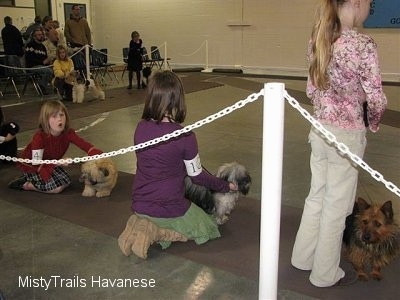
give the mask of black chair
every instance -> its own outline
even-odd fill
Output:
[[[170,69],[171,70],[169,63],[170,58],[165,58],[167,59],[162,58],[160,54],[159,49],[157,46],[151,46],[151,58],[154,62],[154,64],[158,66],[159,69],[163,69],[162,68],[165,60],[169,70]]]
[[[105,82],[104,75],[103,77],[104,73],[103,59],[102,55],[98,50],[94,49],[91,51],[90,60],[90,72],[92,76],[95,80],[100,76],[100,78],[103,84]]]
[[[127,46],[126,48],[122,48],[123,59],[124,65],[125,63],[124,68],[121,76],[121,80],[123,78],[124,74],[127,69],[128,63],[128,59],[129,49]]]
[[[104,48],[103,48],[99,50],[102,58],[102,60],[104,71],[104,75],[107,74],[112,81],[113,77],[112,79],[111,74],[113,75],[117,82],[118,84],[119,80],[114,71],[114,69],[115,63],[110,63],[108,60],[108,49]]]
[[[7,93],[7,89],[10,84],[11,83],[18,98],[21,98],[21,94],[23,95],[25,94],[28,84],[31,82],[36,92],[39,96],[43,96],[43,93],[38,83],[38,75],[27,72],[22,66],[21,62],[19,57],[15,55],[5,55],[4,60],[4,65],[6,66],[4,70],[4,74],[2,79],[5,81],[5,86],[2,92],[3,96]],[[20,93],[16,83],[20,83],[20,82],[24,84],[23,88],[22,93]]]
[[[142,58],[144,66],[144,68],[149,67],[151,70],[155,64],[156,66],[156,60],[150,58],[147,51],[146,47],[142,47]]]
[[[86,61],[85,54],[82,52],[84,51],[80,51],[75,53],[71,56],[71,58],[74,64],[74,69],[80,73],[82,77],[86,80],[87,77],[86,72]]]

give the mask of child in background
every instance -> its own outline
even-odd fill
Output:
[[[147,86],[141,81],[141,72],[143,67],[142,56],[142,39],[140,39],[140,35],[137,31],[133,31],[131,35],[131,40],[129,45],[128,62],[128,74],[129,82],[128,89],[132,89],[133,73],[135,71],[137,82],[137,88],[139,89]]]
[[[39,129],[34,135],[32,140],[22,153],[21,157],[25,159],[44,160],[62,159],[70,144],[74,144],[84,151],[89,155],[102,154],[101,150],[97,149],[91,144],[76,134],[74,129],[70,128],[70,121],[67,109],[63,103],[57,100],[50,100],[43,103],[40,113],[39,120]],[[9,188],[20,190],[33,191],[56,194],[61,192],[70,185],[71,180],[66,171],[60,165],[48,164],[38,164],[33,162],[32,164],[20,163],[17,164],[18,168],[23,171],[23,176],[9,183]]]
[[[17,140],[16,135],[19,131],[19,125],[14,122],[5,122],[5,118],[1,106],[0,108],[0,155],[15,157],[17,156]],[[0,160],[0,163],[7,164],[11,163],[11,161],[4,160]]]
[[[55,76],[53,85],[57,88],[59,94],[62,98],[64,100],[68,101],[72,101],[72,91],[73,85],[65,81],[74,70],[74,65],[72,59],[68,57],[67,48],[63,45],[58,45],[56,52],[56,59],[53,64],[53,71]]]
[[[193,131],[159,144],[137,151],[137,172],[133,183],[132,206],[133,212],[139,216],[147,218],[160,227],[178,232],[199,244],[205,243],[209,240],[220,237],[220,233],[215,219],[185,197],[184,178],[189,175],[195,184],[205,186],[217,192],[225,193],[237,189],[236,185],[214,176],[203,170],[201,165],[196,137]],[[138,125],[134,135],[134,144],[136,145],[181,129],[186,116],[186,107],[182,82],[176,74],[170,71],[163,71],[155,74],[149,84],[149,88],[141,120]],[[168,247],[171,242],[161,242],[162,248]]]

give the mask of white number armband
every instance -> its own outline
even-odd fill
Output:
[[[32,150],[32,162],[33,160],[32,164],[35,165],[41,164],[34,161],[38,160],[42,160],[43,156],[44,149],[38,149],[36,150]]]
[[[186,166],[187,174],[190,176],[195,176],[199,175],[202,171],[202,168],[200,158],[198,153],[193,159],[189,160],[184,160],[185,166]]]

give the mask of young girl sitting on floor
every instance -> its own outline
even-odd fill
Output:
[[[58,45],[56,52],[56,59],[53,64],[53,71],[55,76],[54,80],[54,84],[63,100],[72,101],[72,89],[73,87],[71,83],[67,80],[74,69],[74,65],[72,59],[68,57],[67,48],[63,45]]]
[[[97,149],[91,144],[78,136],[74,129],[70,128],[70,121],[67,109],[63,103],[57,100],[50,100],[43,103],[40,113],[39,120],[39,129],[34,135],[31,141],[20,156],[25,159],[44,160],[62,159],[70,144],[73,143],[89,155],[102,154],[101,150]],[[71,184],[71,180],[67,173],[60,165],[48,164],[37,164],[33,162],[32,164],[20,163],[16,164],[23,172],[23,176],[9,183],[9,188],[21,190],[36,191],[46,193],[60,193]]]
[[[215,219],[185,197],[184,184],[184,178],[189,175],[195,184],[205,186],[217,192],[227,192],[238,189],[236,185],[214,176],[203,170],[200,160],[196,136],[192,131],[153,146],[136,151],[137,161],[137,170],[133,184],[132,209],[135,214],[141,217],[147,218],[160,227],[175,231],[194,241],[198,244],[204,243],[211,239],[220,238],[220,233]],[[149,88],[141,120],[138,124],[134,136],[134,145],[139,144],[183,128],[182,124],[186,116],[186,107],[182,82],[176,74],[170,71],[164,71],[155,74],[150,81]],[[170,242],[162,242],[161,244],[164,249],[169,246]]]

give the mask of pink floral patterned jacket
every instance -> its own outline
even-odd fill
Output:
[[[368,113],[369,129],[374,132],[378,131],[378,126],[387,105],[387,100],[382,88],[380,69],[378,60],[377,47],[373,39],[354,30],[344,30],[333,46],[333,53],[332,58],[328,67],[328,73],[330,85],[329,89],[325,90],[319,90],[314,86],[309,78],[307,84],[307,95],[311,100],[314,107],[314,117],[322,123],[350,130],[356,130],[364,128],[363,115],[363,104],[366,100],[368,104]],[[311,45],[308,50],[308,59],[310,60],[312,56]]]

